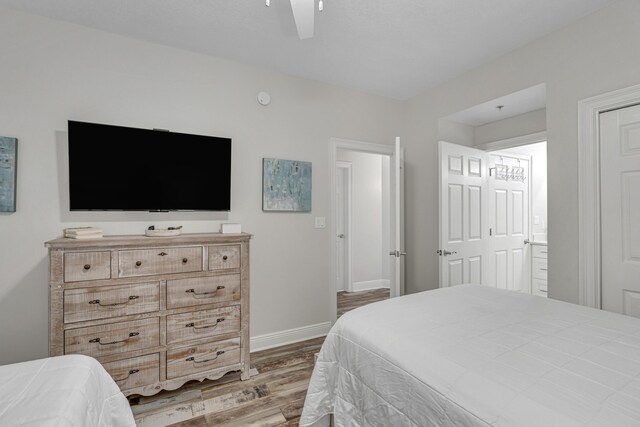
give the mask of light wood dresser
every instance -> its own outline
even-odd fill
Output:
[[[54,356],[66,354],[86,354],[100,361],[126,395],[152,395],[163,389],[174,390],[190,380],[216,379],[231,371],[241,371],[241,379],[249,378],[249,248],[250,234],[203,233],[182,235],[177,237],[113,236],[87,240],[57,239],[44,243],[49,251],[50,273],[49,285],[50,289],[49,306],[50,316],[49,355]]]

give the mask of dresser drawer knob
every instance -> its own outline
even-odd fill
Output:
[[[228,257],[229,256],[225,255],[222,257],[223,261],[227,261],[228,259]]]
[[[191,293],[193,296],[195,298],[199,296],[207,296],[212,297],[210,296],[215,296],[219,290],[225,289],[225,286],[219,285],[221,286],[217,286],[216,290],[208,292],[202,292],[200,293],[195,291],[195,289],[188,289],[184,292],[188,293]]]
[[[161,256],[164,256],[169,255],[165,252],[162,252],[157,255]]]
[[[128,337],[122,340],[120,340],[109,342],[103,343],[100,337],[89,340],[90,343],[97,343],[101,345],[111,345],[121,343],[123,343],[134,337],[139,335],[139,332],[133,332],[129,333]]]
[[[126,376],[116,379],[115,377],[114,380],[116,382],[121,382],[127,380],[130,376],[139,372],[139,370],[137,369],[131,369],[133,370],[129,370],[128,374]]]
[[[139,296],[135,295],[131,295],[133,296],[129,296],[127,300],[123,302],[113,303],[103,304],[100,299],[97,299],[89,301],[88,303],[98,305],[102,307],[112,307],[125,305],[132,301],[133,301],[139,298]]]
[[[195,360],[195,357],[190,357],[186,359],[186,361],[190,361],[194,363],[205,363],[215,361],[221,355],[225,353],[225,351],[217,351],[215,357],[211,358],[212,359],[199,360]]]
[[[188,258],[183,258],[182,261],[183,264],[186,264],[188,262]]]
[[[85,264],[84,266],[84,270],[89,270],[91,267],[91,265],[89,264]]]
[[[142,263],[141,261],[136,261],[135,265],[137,266],[135,267],[139,267],[143,264]]]
[[[218,318],[214,324],[202,326],[195,326],[195,323],[189,323],[184,326],[187,328],[192,328],[195,330],[199,330],[213,328],[217,327],[219,323],[223,322],[226,318]]]

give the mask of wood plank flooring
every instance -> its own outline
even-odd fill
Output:
[[[134,396],[129,399],[138,427],[207,427],[211,426],[224,427],[254,426],[259,427],[293,427],[298,425],[314,363],[314,356],[320,349],[325,337],[323,337],[257,352],[251,354],[252,376],[248,381],[239,381],[239,373],[230,373],[215,381],[191,382],[174,391],[164,391],[150,397]],[[338,315],[363,305],[389,298],[389,289],[376,290],[350,293],[342,292],[338,294]]]
[[[390,290],[387,288],[376,289],[358,292],[338,292],[337,298],[338,304],[338,309],[337,314],[339,318],[345,313],[355,308],[375,302],[389,299],[390,295]]]
[[[186,427],[205,426],[234,427],[238,426],[283,427],[297,426],[304,402],[308,385],[314,364],[314,356],[321,347],[324,337],[322,337],[251,354],[252,365],[257,371],[248,381],[239,381],[239,373],[230,373],[216,381],[191,382],[174,391],[164,391],[149,397],[130,397],[130,403],[138,427],[177,426]]]

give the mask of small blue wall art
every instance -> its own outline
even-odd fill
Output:
[[[263,158],[263,211],[298,212],[311,212],[312,187],[312,166],[311,162],[288,160],[269,158]]]
[[[0,137],[0,212],[16,212],[16,189],[17,167],[17,138]]]

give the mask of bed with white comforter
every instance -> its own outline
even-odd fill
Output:
[[[640,319],[615,314],[534,296],[475,285],[461,285],[407,296],[369,305],[345,314],[330,331],[320,353],[309,387],[300,426],[329,425],[329,414],[334,414],[335,426],[580,426],[640,426]]]
[[[69,355],[8,365],[0,366],[0,426],[95,427],[135,426],[135,422],[127,400],[111,377],[95,359],[79,355]]]

